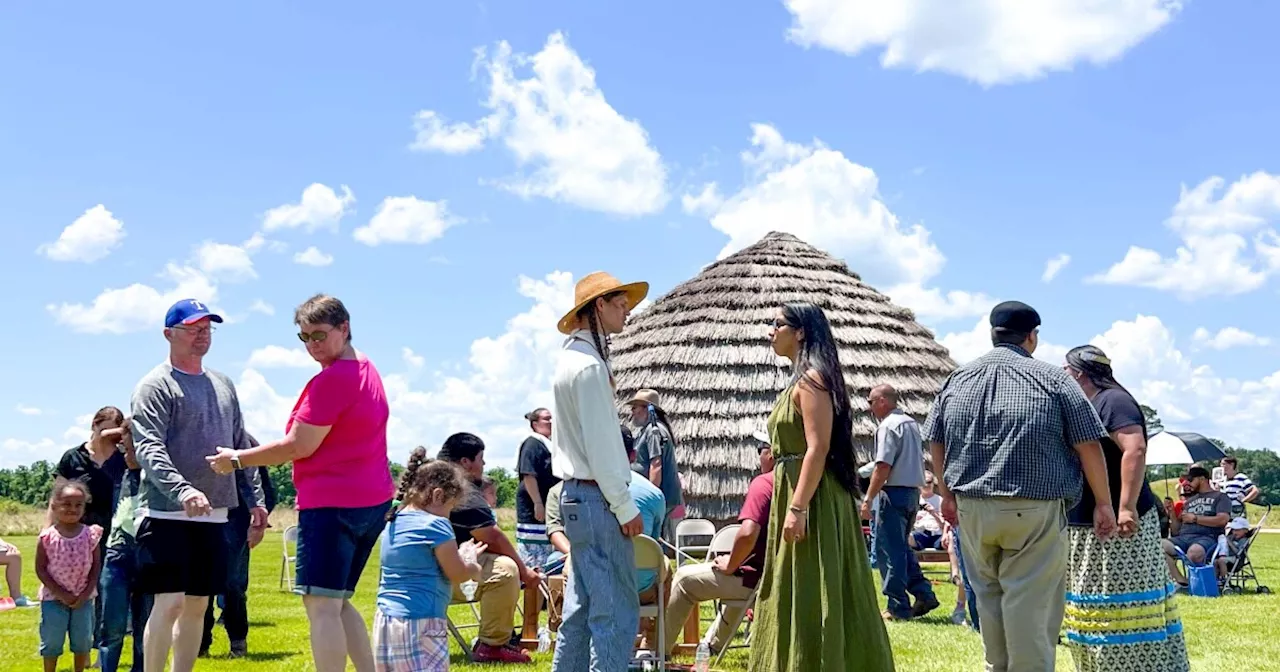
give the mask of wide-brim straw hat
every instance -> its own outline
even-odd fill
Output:
[[[624,284],[615,277],[605,272],[594,272],[582,278],[575,286],[575,306],[558,321],[558,331],[567,335],[574,331],[578,313],[598,298],[617,292],[625,292],[628,298],[629,308],[633,309],[646,298],[650,285],[646,282],[637,282]]]
[[[660,409],[662,408],[660,395],[655,390],[649,389],[641,389],[635,394],[633,398],[625,403],[629,406],[642,405],[651,405]]]

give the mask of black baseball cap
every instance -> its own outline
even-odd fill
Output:
[[[1030,334],[1042,324],[1039,314],[1034,308],[1020,301],[1006,301],[995,306],[990,313],[990,323],[993,328],[1020,333]]]

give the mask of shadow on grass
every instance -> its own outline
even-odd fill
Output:
[[[296,652],[251,652],[244,656],[239,658],[233,658],[228,654],[213,655],[209,656],[210,660],[228,661],[232,660],[252,662],[264,662],[279,661],[297,657],[304,654]]]

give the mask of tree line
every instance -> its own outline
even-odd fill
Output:
[[[35,507],[43,507],[47,505],[51,489],[56,476],[56,464],[41,460],[28,465],[12,468],[0,469],[0,499]],[[296,501],[296,490],[292,480],[291,465],[275,465],[268,469],[272,484],[276,490],[278,504],[292,507]],[[509,507],[514,505],[518,480],[504,468],[497,467],[488,470],[486,474],[495,484],[499,507]],[[393,461],[390,465],[393,478],[398,487],[405,466]]]

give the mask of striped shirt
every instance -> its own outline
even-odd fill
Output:
[[[1096,411],[1077,384],[1060,368],[1032,358],[1025,349],[1004,343],[983,356],[953,371],[938,394],[922,433],[927,441],[945,445],[944,483],[955,493],[977,498],[1010,497],[1043,500],[1066,500],[1070,507],[1080,496],[1082,481],[1081,463],[1073,445],[1099,440],[1108,434]]]
[[[1244,504],[1244,498],[1250,489],[1254,487],[1254,484],[1248,476],[1238,472],[1235,476],[1225,481],[1222,491],[1232,499],[1237,504]]]

